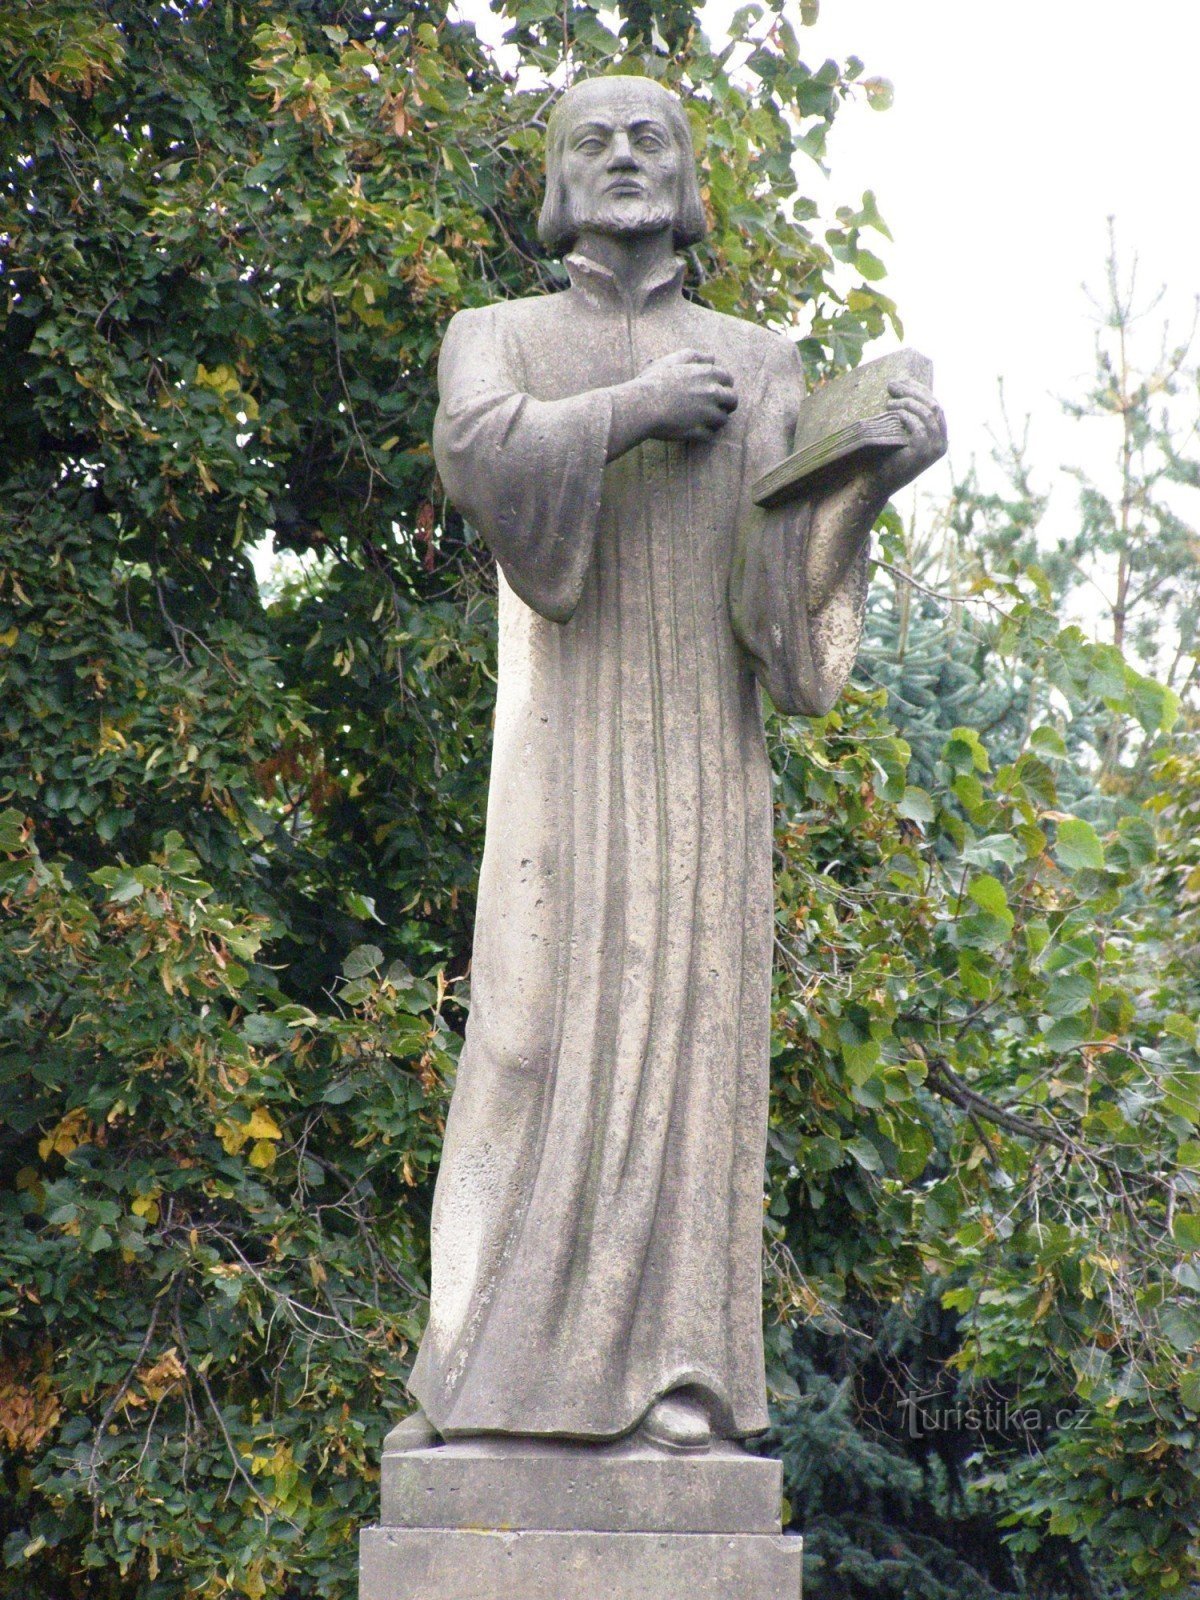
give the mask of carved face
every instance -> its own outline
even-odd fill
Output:
[[[642,79],[605,79],[581,85],[575,92],[571,118],[562,140],[561,171],[574,227],[621,236],[634,236],[672,227],[679,199],[680,153],[665,113],[662,90]]]

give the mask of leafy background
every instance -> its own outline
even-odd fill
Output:
[[[898,313],[881,289],[887,228],[874,199],[822,217],[799,181],[848,96],[886,108],[891,90],[857,60],[807,65],[801,40],[816,3],[744,7],[718,50],[685,0],[629,0],[616,11],[509,0],[507,56],[439,6],[37,0],[0,16],[0,240],[5,280],[0,457],[0,1152],[0,1596],[24,1597],[352,1596],[357,1528],[375,1515],[381,1433],[398,1412],[424,1314],[429,1203],[465,1009],[493,691],[494,586],[485,555],[441,497],[429,451],[437,344],[452,311],[558,282],[534,243],[542,132],[554,90],[570,72],[646,72],[687,91],[712,234],[689,258],[689,294],[793,333],[813,378],[854,363]],[[986,490],[973,476],[916,528],[884,515],[867,648],[852,692],[820,723],[770,719],[778,820],[774,1068],[765,1237],[773,1449],[785,1460],[789,1524],[806,1532],[812,1596],[1154,1596],[1194,1591],[1200,1576],[1200,1057],[1197,1053],[1200,760],[1196,739],[1197,539],[1178,498],[1200,482],[1193,432],[1177,418],[1197,392],[1186,349],[1136,367],[1131,310],[1115,258],[1095,384],[1078,408],[1112,425],[1118,492],[1082,484],[1077,540],[1047,543],[1035,471],[1014,443]],[[1114,580],[1112,608],[1063,626],[1097,576]],[[269,531],[282,562],[261,584],[250,557]]]

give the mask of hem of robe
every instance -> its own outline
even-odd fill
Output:
[[[736,1416],[723,1386],[701,1369],[681,1368],[648,1392],[647,1398],[628,1411],[610,1415],[610,1422],[581,1428],[577,1421],[557,1420],[553,1416],[556,1406],[537,1406],[537,1420],[481,1418],[453,1400],[442,1406],[422,1379],[410,1380],[407,1386],[437,1432],[445,1439],[483,1436],[571,1440],[589,1442],[614,1442],[635,1432],[656,1402],[683,1388],[699,1390],[708,1408],[715,1437],[735,1440],[755,1437],[765,1432],[770,1424],[765,1407],[756,1408],[750,1416]]]

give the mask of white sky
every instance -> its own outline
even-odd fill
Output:
[[[951,429],[951,462],[956,471],[989,454],[988,427],[999,427],[996,381],[1003,377],[1010,417],[1032,419],[1031,455],[1046,486],[1067,460],[1101,461],[1108,453],[1099,433],[1063,418],[1056,397],[1079,394],[1092,369],[1095,317],[1082,285],[1102,291],[1109,215],[1115,215],[1122,254],[1138,253],[1145,301],[1166,284],[1163,307],[1179,337],[1190,328],[1200,280],[1200,105],[1195,86],[1200,50],[1200,4],[1193,0],[823,0],[819,22],[799,35],[807,63],[854,54],[895,84],[895,104],[884,114],[857,103],[843,108],[831,132],[828,187],[810,164],[814,194],[842,204],[873,188],[895,239],[881,250],[890,272],[882,286],[899,303],[907,341],[931,356]],[[1069,515],[1075,491],[1070,484],[1054,496],[1054,516]],[[727,0],[714,0],[707,14],[714,32]],[[1153,357],[1162,312],[1146,321]]]

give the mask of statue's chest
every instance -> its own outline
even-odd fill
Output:
[[[687,347],[708,354],[731,371],[736,385],[750,376],[737,370],[737,357],[719,347],[719,319],[709,319],[681,299],[635,314],[618,305],[598,307],[573,303],[574,297],[563,294],[561,303],[534,328],[522,328],[519,342],[506,354],[520,375],[523,391],[543,400],[564,399],[587,390],[619,384],[631,380],[652,361]]]

